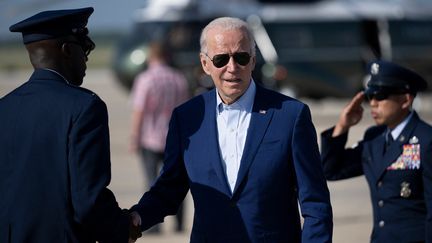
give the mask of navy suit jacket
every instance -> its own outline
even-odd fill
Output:
[[[110,157],[107,109],[103,101],[96,95],[85,89],[68,85],[58,74],[47,70],[37,69],[32,75],[30,80],[4,97],[0,101],[0,242],[20,243],[29,242],[96,242],[128,242],[128,216],[120,210],[112,192],[106,188],[110,181]]]
[[[309,108],[304,104],[296,100],[257,86],[256,94],[244,150],[234,191],[230,190],[222,164],[219,150],[216,119],[216,93],[215,89],[194,98],[179,107],[173,112],[167,139],[164,167],[157,181],[134,208],[141,214],[143,230],[161,221],[166,215],[174,214],[190,188],[195,208],[191,242],[239,243],[252,242],[332,242],[332,213],[328,190],[320,162],[315,130],[311,120]],[[298,207],[299,202],[304,222],[302,231]]]
[[[345,148],[347,134],[332,138],[333,129],[322,132],[322,157],[325,174],[328,180],[339,180],[365,174],[370,190],[373,212],[374,224],[370,242],[432,242],[432,127],[422,121],[415,112],[411,119],[397,139],[384,153],[386,126],[374,126],[367,130],[362,141],[354,148]],[[419,150],[420,167],[409,168],[397,167],[397,161],[411,161],[416,153],[411,148],[418,145]]]

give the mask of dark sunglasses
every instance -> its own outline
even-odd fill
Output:
[[[75,35],[78,35],[85,36],[89,34],[88,28],[84,27],[77,27],[79,28],[74,28],[70,31]]]
[[[375,101],[380,101],[388,99],[390,95],[400,95],[408,93],[408,91],[403,89],[395,89],[391,90],[383,91],[378,91],[370,93],[365,93],[365,96],[368,101],[370,101],[373,99],[377,100]]]
[[[75,44],[81,47],[85,55],[87,56],[89,55],[91,51],[95,49],[95,45],[93,41],[92,41],[88,38],[81,41],[65,41],[65,43],[70,43]]]
[[[221,68],[228,64],[229,61],[231,56],[233,57],[234,61],[238,64],[242,66],[246,66],[249,62],[251,57],[249,53],[245,52],[237,52],[233,54],[226,54],[228,53],[214,55],[213,58],[209,57],[207,53],[204,53],[212,62],[215,67],[220,68]]]
[[[366,94],[365,95],[368,101],[372,101],[370,100],[374,99],[378,101],[381,101],[386,99],[391,95],[388,93],[384,93],[378,92],[380,93]]]

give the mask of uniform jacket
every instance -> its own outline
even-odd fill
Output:
[[[315,132],[308,107],[296,100],[257,86],[250,124],[235,188],[232,194],[222,166],[219,150],[216,119],[216,94],[214,89],[187,102],[174,110],[170,124],[165,155],[165,162],[161,175],[153,186],[133,208],[139,212],[142,218],[144,229],[158,222],[162,222],[164,216],[175,213],[190,188],[195,208],[191,242],[239,243],[250,242],[331,242],[332,234],[332,214],[327,185],[321,167]],[[304,225],[301,231],[298,201],[304,218]]]
[[[110,162],[109,139],[106,107],[103,101],[90,91],[69,85],[57,74],[48,70],[38,69],[32,75],[30,80],[4,97],[0,101],[0,242],[10,243],[45,242],[121,242],[128,242],[128,217],[122,213],[111,191],[106,188],[110,181]]]
[[[347,134],[332,138],[333,128],[322,133],[322,160],[326,177],[330,180],[336,180],[348,178],[364,174],[369,185],[372,203],[374,222],[373,231],[371,237],[371,242],[432,242],[432,127],[420,119],[415,112],[411,119],[399,136],[384,153],[386,126],[380,126],[371,127],[366,132],[362,141],[354,148],[344,149],[347,138]]]

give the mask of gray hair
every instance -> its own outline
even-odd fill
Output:
[[[254,37],[246,22],[238,18],[232,17],[221,17],[213,20],[202,30],[200,38],[200,51],[203,53],[207,53],[208,49],[207,48],[207,34],[210,29],[217,28],[221,28],[224,30],[242,30],[246,32],[248,40],[249,40],[251,49],[251,55],[255,57],[256,51],[256,46]]]

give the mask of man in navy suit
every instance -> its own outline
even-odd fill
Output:
[[[176,108],[172,115],[167,140],[164,166],[160,175],[151,188],[132,209],[135,221],[144,231],[156,223],[163,222],[165,215],[174,215],[190,188],[195,209],[193,226],[190,242],[238,243],[257,242],[332,242],[332,212],[328,190],[320,161],[315,129],[312,123],[309,108],[304,104],[294,99],[264,88],[254,82],[251,76],[256,60],[254,39],[245,22],[236,18],[218,18],[209,23],[202,32],[200,58],[203,69],[212,78],[216,88],[194,98]],[[298,202],[304,219],[303,228],[301,224]]]
[[[342,112],[336,126],[322,133],[322,158],[325,174],[328,180],[338,180],[358,176],[364,174],[368,182],[371,194],[374,222],[371,242],[385,243],[390,242],[432,242],[432,127],[420,119],[412,107],[413,101],[418,91],[426,90],[427,86],[426,81],[414,72],[394,63],[383,61],[374,61],[368,65],[368,80],[366,91],[358,93]],[[371,127],[365,132],[363,140],[356,146],[352,148],[345,148],[349,129],[361,120],[363,111],[361,104],[366,97],[369,102],[372,118],[376,121],[376,126]]]
[[[9,27],[12,32],[21,32],[32,64],[35,69],[29,80],[0,100],[0,242],[20,243],[35,242],[128,242],[131,223],[129,213],[120,209],[113,194],[107,187],[110,181],[110,158],[108,121],[106,105],[99,97],[90,91],[79,87],[83,83],[89,53],[96,47],[88,35],[86,23],[94,8],[81,9],[59,10],[42,12]],[[135,235],[130,236],[135,239],[140,232]]]

